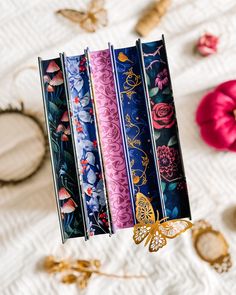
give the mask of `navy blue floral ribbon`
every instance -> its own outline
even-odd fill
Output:
[[[102,163],[97,127],[96,117],[94,113],[93,99],[91,97],[87,60],[85,55],[66,57],[65,54],[63,58],[65,65],[65,80],[67,83],[68,93],[67,98],[71,116],[75,148],[75,157],[76,157],[79,170],[80,180],[82,193],[86,209],[88,232],[90,236],[100,234],[111,233],[110,215]]]
[[[137,42],[137,47],[139,51],[140,58],[145,78],[143,83],[146,88],[151,111],[152,123],[154,134],[157,154],[158,168],[160,174],[162,189],[164,196],[166,215],[171,219],[189,217],[191,217],[189,201],[182,156],[179,139],[177,122],[174,103],[171,83],[167,57],[164,40],[163,38],[162,40],[146,43]]]
[[[118,91],[117,91],[120,108],[121,117],[123,118],[122,124],[124,129],[123,131],[126,142],[127,151],[126,151],[129,157],[129,168],[131,171],[131,180],[133,192],[133,199],[135,202],[135,195],[139,192],[150,198],[154,211],[159,210],[160,219],[165,215],[163,205],[160,184],[158,180],[158,175],[157,166],[155,165],[152,141],[152,136],[149,124],[149,116],[144,94],[144,90],[141,78],[141,72],[138,53],[136,47],[132,47],[113,50],[113,47],[111,47]]]
[[[48,132],[51,156],[55,190],[62,236],[63,241],[69,238],[84,236],[86,231],[84,220],[84,213],[83,206],[81,206],[81,193],[79,187],[76,171],[76,167],[73,152],[73,147],[72,143],[70,125],[69,121],[64,81],[62,71],[62,67],[60,58],[49,60],[41,60],[39,57],[39,64],[42,88],[45,112],[45,116]]]

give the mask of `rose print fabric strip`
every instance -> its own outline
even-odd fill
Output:
[[[131,227],[134,225],[133,215],[128,177],[126,168],[124,150],[122,139],[121,129],[118,112],[112,67],[109,50],[101,50],[103,51],[91,52],[89,56],[91,67],[91,73],[94,95],[95,105],[98,122],[99,132],[101,141],[102,153],[104,164],[105,174],[108,191],[108,195],[110,206],[113,227],[116,229]]]
[[[158,179],[158,171],[154,159],[152,142],[147,109],[141,77],[141,72],[138,54],[136,47],[128,47],[130,48],[115,49],[113,54],[115,71],[118,89],[118,95],[120,102],[124,130],[126,137],[129,159],[129,165],[131,170],[133,189],[133,196],[134,201],[136,193],[140,192],[150,199],[155,212],[158,210],[161,219],[164,215],[164,211],[160,186]]]
[[[85,55],[69,57],[64,56],[66,80],[68,84],[68,97],[67,97],[71,115],[76,155],[79,171],[82,192],[86,207],[88,230],[90,236],[95,235],[109,233],[111,228],[110,223],[109,212],[103,173],[96,130],[93,103],[90,92],[89,78],[87,70],[87,63]]]
[[[144,63],[144,68],[146,79],[146,83],[151,110],[152,123],[153,127],[158,161],[158,166],[161,178],[162,188],[164,195],[165,206],[167,216],[171,219],[189,217],[191,217],[188,195],[182,157],[180,145],[173,97],[169,70],[164,40],[147,43],[138,43],[142,54],[141,58]]]
[[[79,189],[78,180],[76,176],[76,170],[71,137],[71,133],[67,108],[67,104],[65,94],[65,89],[60,58],[49,60],[41,60],[39,57],[39,64],[44,103],[46,122],[47,124],[51,156],[55,190],[60,222],[62,237],[63,241],[69,238],[85,236],[84,212],[81,203],[81,194]]]

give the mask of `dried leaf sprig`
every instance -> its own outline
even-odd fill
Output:
[[[160,1],[155,0],[154,2],[146,12],[142,17],[141,15],[141,17],[136,25],[135,29],[138,34],[143,37],[147,36],[154,27],[158,25],[161,19],[165,14],[170,5],[171,1],[169,0],[158,0]]]
[[[100,260],[95,259],[89,260],[78,260],[80,259],[72,260],[58,260],[53,256],[49,256],[45,258],[43,265],[44,269],[50,274],[54,274],[63,273],[61,278],[61,282],[65,284],[71,284],[76,283],[80,289],[85,289],[87,286],[90,279],[94,274],[98,275],[112,278],[127,279],[131,279],[146,278],[142,275],[120,275],[107,273],[100,271],[101,264]]]

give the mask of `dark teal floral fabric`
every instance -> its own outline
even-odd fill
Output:
[[[84,228],[81,201],[81,194],[79,188],[76,171],[75,161],[74,157],[68,113],[64,82],[60,58],[50,60],[43,60],[41,63],[41,76],[43,88],[45,109],[47,116],[48,125],[50,134],[51,151],[53,159],[53,167],[55,174],[55,183],[57,195],[57,200],[61,223],[62,234],[64,239],[76,237],[84,236]]]
[[[144,62],[145,72],[151,109],[152,123],[154,130],[155,141],[157,150],[158,165],[164,198],[166,214],[170,219],[190,217],[190,209],[188,195],[181,151],[178,133],[178,130],[173,97],[170,76],[164,42],[162,40],[143,44],[142,43],[143,58]]]

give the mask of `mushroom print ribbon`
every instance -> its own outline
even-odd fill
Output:
[[[60,58],[49,60],[41,60],[39,57],[39,63],[46,119],[49,138],[55,189],[62,235],[63,241],[68,238],[84,236],[84,217],[81,204],[81,196],[76,175],[76,168],[73,154],[73,150],[70,127],[65,93],[65,89]]]
[[[161,192],[159,187],[157,167],[155,165],[153,149],[151,137],[151,132],[148,121],[148,114],[141,77],[141,72],[138,54],[136,47],[128,47],[130,48],[117,49],[113,51],[115,73],[118,89],[118,98],[120,102],[124,131],[126,139],[129,158],[129,167],[131,171],[131,180],[133,188],[133,199],[135,203],[135,194],[140,193],[151,199],[151,203],[154,209],[154,213],[158,210],[161,219],[164,215],[162,204],[163,204],[162,199]]]
[[[81,182],[82,193],[85,203],[87,214],[88,231],[90,236],[100,234],[110,233],[110,222],[108,206],[106,195],[105,183],[102,168],[101,157],[99,149],[99,144],[96,129],[96,123],[94,113],[93,102],[91,98],[89,80],[87,69],[87,63],[85,55],[78,55],[80,56],[68,57],[64,56],[65,66],[65,71],[68,83],[68,103],[72,116],[72,126],[75,143],[75,148]]]
[[[109,50],[102,50],[104,51],[91,52],[90,57],[92,82],[94,89],[94,96],[96,111],[98,118],[99,133],[101,137],[102,153],[104,161],[105,176],[106,178],[113,227],[116,229],[131,227],[134,225],[133,214],[126,165],[120,124],[115,89],[111,60]]]
[[[187,189],[184,170],[179,138],[174,104],[170,76],[164,40],[147,43],[138,43],[141,55],[141,59],[144,65],[144,72],[148,95],[151,111],[152,125],[154,130],[154,134],[158,161],[158,167],[161,178],[161,184],[163,192],[166,211],[166,215],[171,219],[190,217],[190,209]]]

